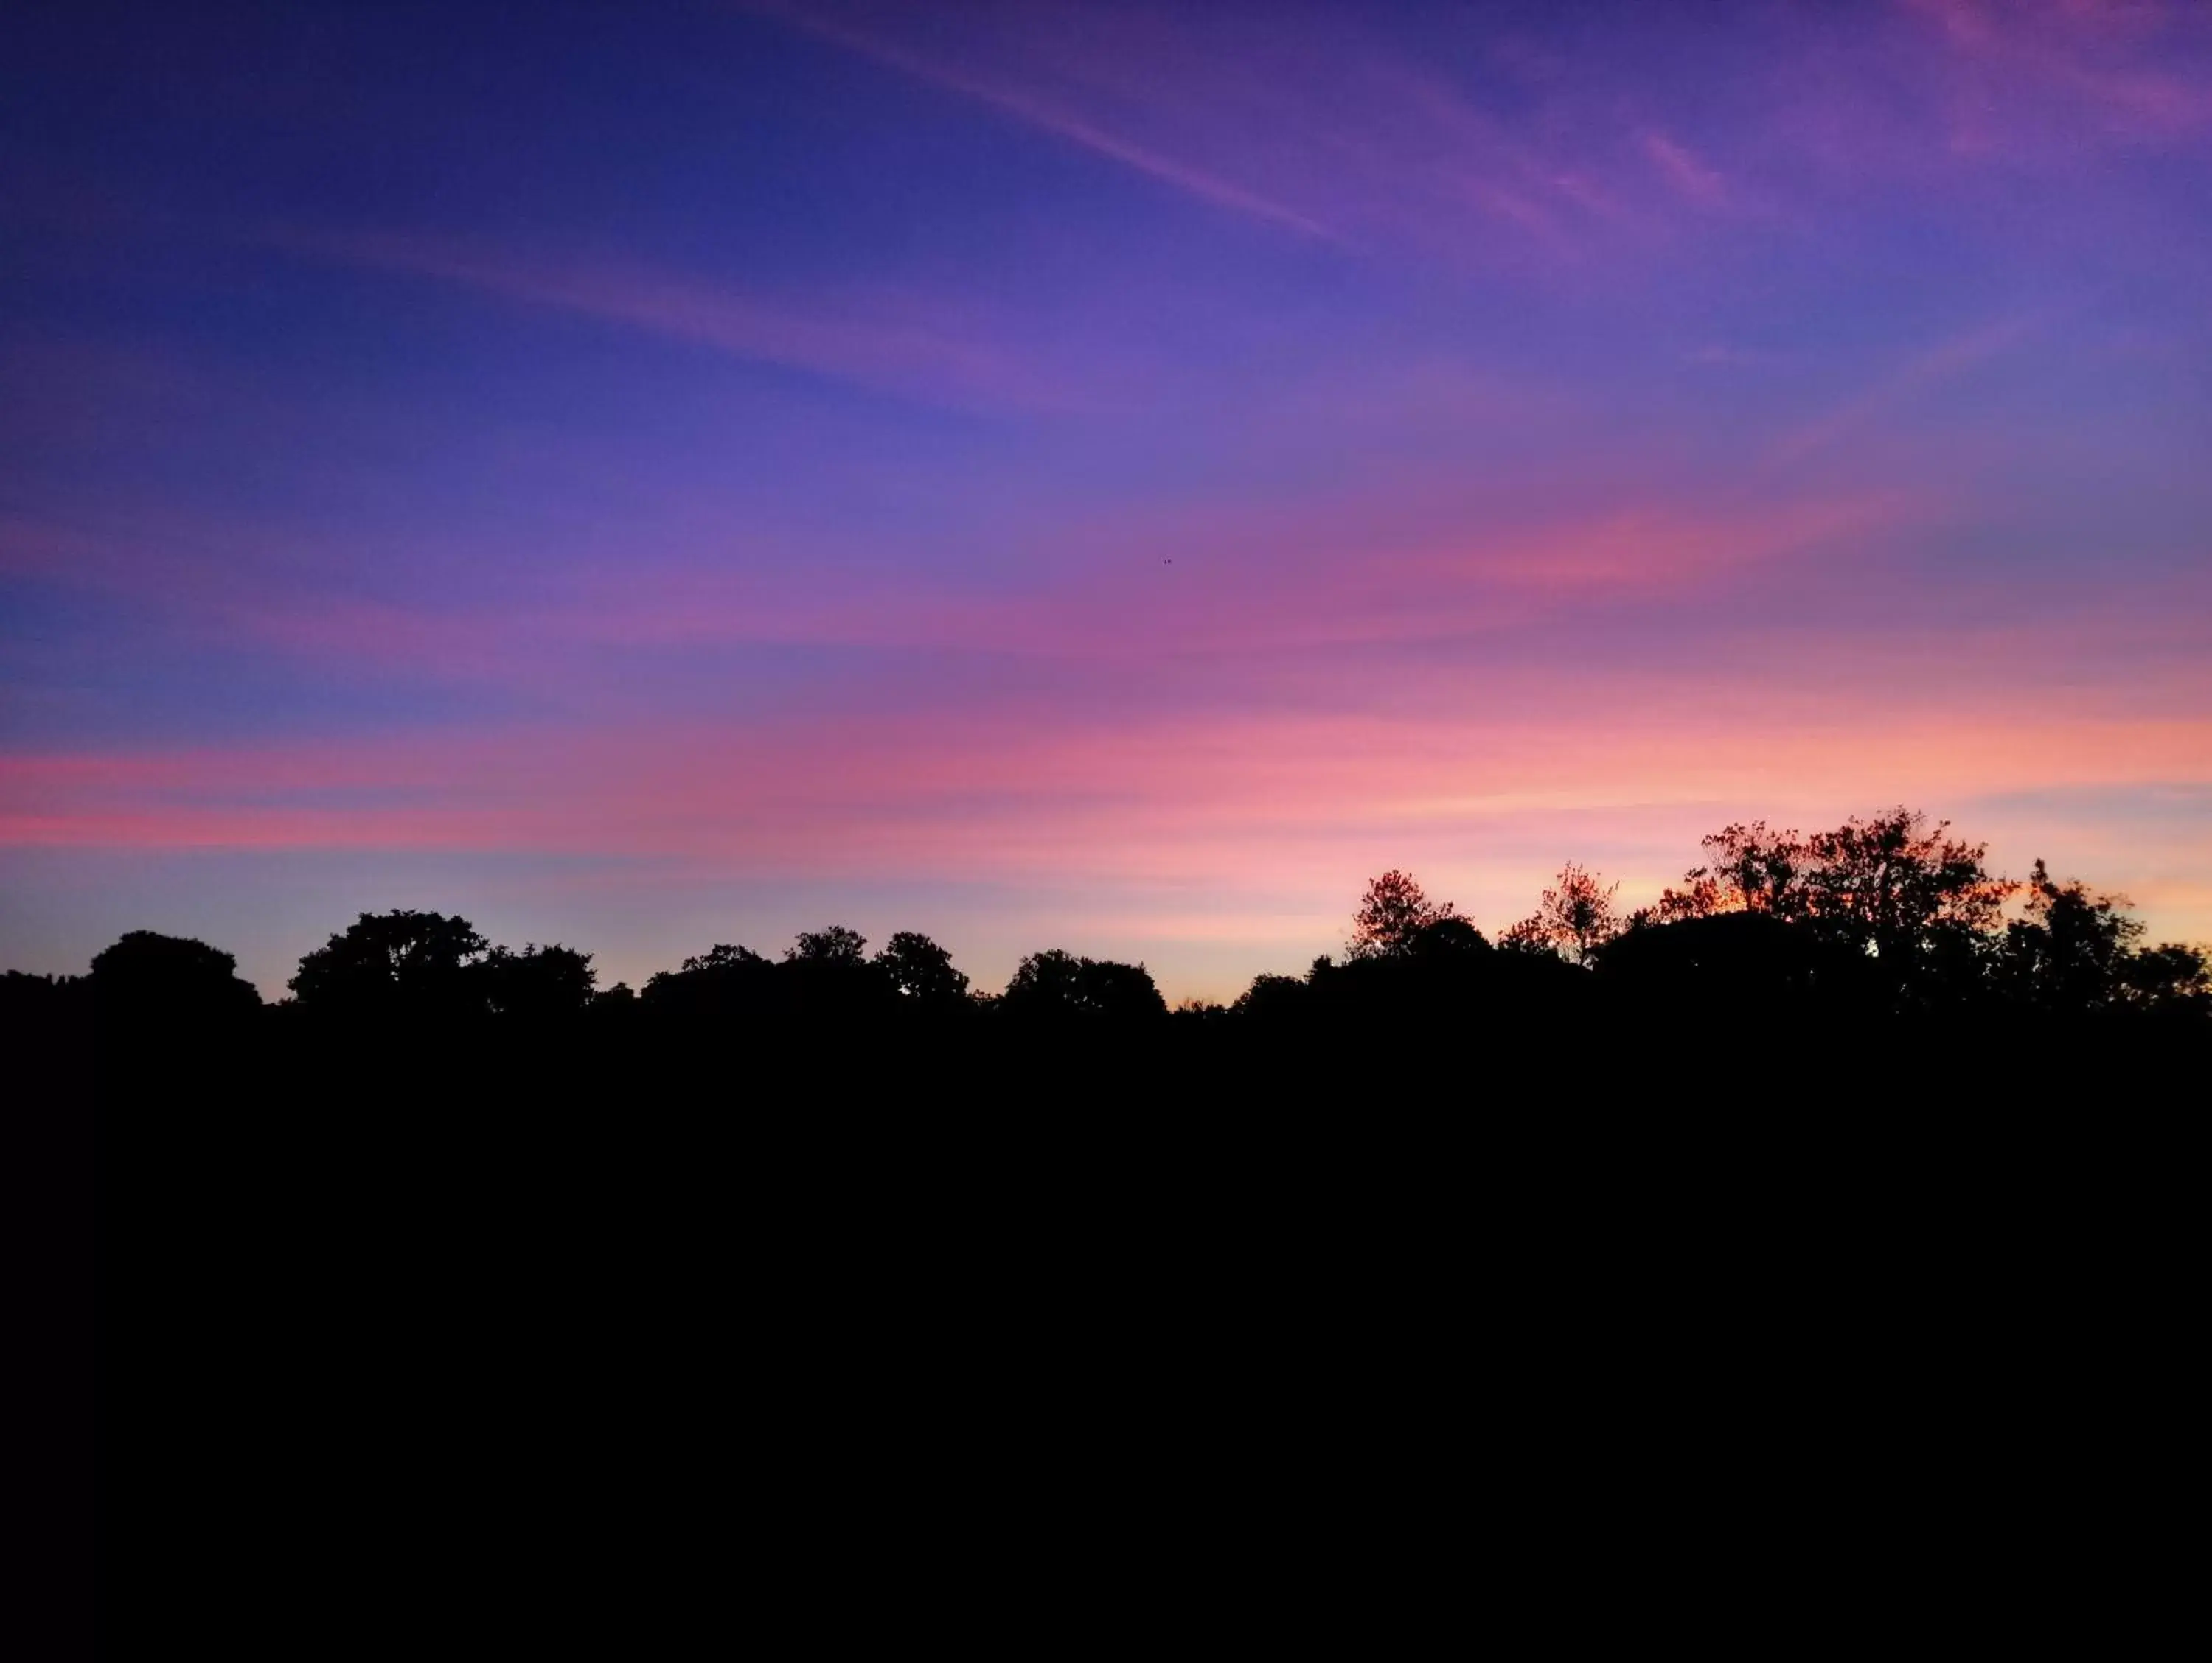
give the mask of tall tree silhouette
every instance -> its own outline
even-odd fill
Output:
[[[1787,919],[1803,916],[1806,894],[1797,880],[1812,855],[1805,839],[1796,831],[1775,832],[1762,821],[1733,823],[1701,841],[1708,859],[1686,874],[1683,889],[1665,890],[1656,911],[1662,919],[1695,918],[1735,911],[1760,912]]]
[[[1458,913],[1450,901],[1432,901],[1412,875],[1394,868],[1370,880],[1356,911],[1346,955],[1352,961],[1403,956],[1412,951],[1422,930]]]
[[[2173,943],[2144,950],[2137,946],[2146,928],[2128,913],[2125,897],[2095,893],[2077,880],[2063,883],[2051,879],[2045,862],[2038,859],[2027,882],[2024,916],[2008,923],[1996,961],[1996,977],[2006,994],[2050,1015],[2076,1014],[2121,1007],[2176,1015],[2212,1004],[2212,986],[2203,950]]]
[[[2037,859],[2027,883],[2026,915],[2008,924],[1998,974],[2008,993],[2047,1011],[2103,1008],[2124,995],[2120,970],[2144,927],[2127,914],[2124,898],[2091,893],[2081,882],[2058,883],[2051,877],[2044,860]]]
[[[1575,965],[1588,965],[1598,950],[1620,933],[1624,925],[1613,903],[1619,884],[1602,884],[1598,876],[1574,863],[1565,865],[1553,884],[1542,891],[1536,913],[1510,928],[1504,938],[1504,944],[1516,950],[1549,949]]]

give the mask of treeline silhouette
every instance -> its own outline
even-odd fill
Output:
[[[2212,1032],[2212,982],[2202,948],[2147,944],[2124,900],[2052,877],[2039,860],[2023,881],[1992,873],[1985,848],[1902,808],[1809,835],[1735,823],[1704,840],[1705,858],[1653,907],[1623,914],[1601,877],[1571,863],[1530,915],[1492,939],[1401,871],[1375,877],[1358,906],[1342,954],[1319,957],[1300,975],[1262,974],[1231,1004],[1167,1004],[1146,967],[1049,949],[1024,957],[1003,992],[978,992],[942,945],[915,932],[896,932],[878,950],[843,926],[803,934],[777,957],[721,943],[633,988],[599,986],[591,955],[562,944],[496,947],[461,917],[407,910],[365,914],[301,959],[287,998],[266,1005],[223,950],[198,941],[134,931],[95,956],[87,977],[5,976],[0,1007],[64,1080],[76,1069],[137,1099],[215,1092],[414,1099],[668,1090],[691,1102],[837,1098],[863,1087],[896,1089],[916,1104],[938,1093],[1082,1091],[1119,1070],[1151,1091],[1257,1083],[1263,1075],[1373,1090],[1395,1077],[1481,1070],[1566,1091],[1577,1074],[1705,1058],[1835,1065],[1899,1046],[1957,1067],[2002,1046],[2112,1047],[2201,1041]]]

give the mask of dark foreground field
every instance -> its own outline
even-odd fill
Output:
[[[1107,1009],[837,998],[836,974],[747,970],[752,1002],[595,1000],[558,1018],[400,1004],[338,1013],[18,978],[8,1011],[25,1261],[45,1271],[32,1354],[52,1358],[52,1588],[82,1573],[82,1472],[95,1448],[106,1631],[143,1645],[217,1636],[230,1653],[295,1654],[347,1642],[501,1646],[548,1617],[582,1643],[674,1648],[679,1602],[724,1586],[763,1601],[811,1589],[854,1642],[882,1601],[978,1600],[1013,1636],[1013,1586],[1065,1576],[1095,1541],[1189,1565],[1271,1521],[1313,1536],[1370,1513],[1401,1532],[1437,1508],[1578,1554],[1608,1532],[1675,1532],[1687,1502],[1784,1514],[1816,1491],[1889,1508],[1899,1542],[1936,1527],[1896,1499],[1938,1466],[1948,1507],[2039,1508],[2158,1458],[2159,1405],[2181,1376],[2185,1267],[2201,1254],[2199,1132],[2212,1030],[2191,1006],[2062,1011],[1995,997],[1901,1009],[1850,962],[1627,954],[1587,967],[1462,944],[1317,969],[1230,1009]]]

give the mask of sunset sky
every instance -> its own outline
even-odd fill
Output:
[[[1904,803],[1951,818],[2015,873],[2034,858],[2131,896],[2158,936],[2212,939],[2212,5],[2038,0],[1879,4],[1082,5],[51,6],[11,16],[0,59],[0,967],[66,972],[134,926],[211,940],[274,997],[303,952],[368,907],[458,909],[498,941],[566,941],[631,982],[721,940],[778,951],[800,927],[926,930],[985,986],[1042,946],[1146,961],[1170,998],[1216,996],[1339,947],[1364,878],[1399,865],[1494,932],[1568,859],[1650,900],[1732,818],[1813,826]]]

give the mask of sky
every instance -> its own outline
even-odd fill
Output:
[[[888,5],[52,6],[12,18],[0,66],[0,965],[70,973],[131,927],[204,938],[276,997],[301,955],[367,908],[458,910],[496,941],[565,941],[631,983],[724,940],[774,953],[799,929],[925,930],[987,987],[1044,946],[1146,962],[1170,998],[1216,997],[1340,947],[1365,878],[1398,865],[1495,931],[1573,859],[1648,901],[1733,819],[1814,827],[1905,804],[1952,820],[2015,874],[2034,859],[2130,897],[2159,938],[2212,936],[2212,5],[2082,0],[1834,4]]]

